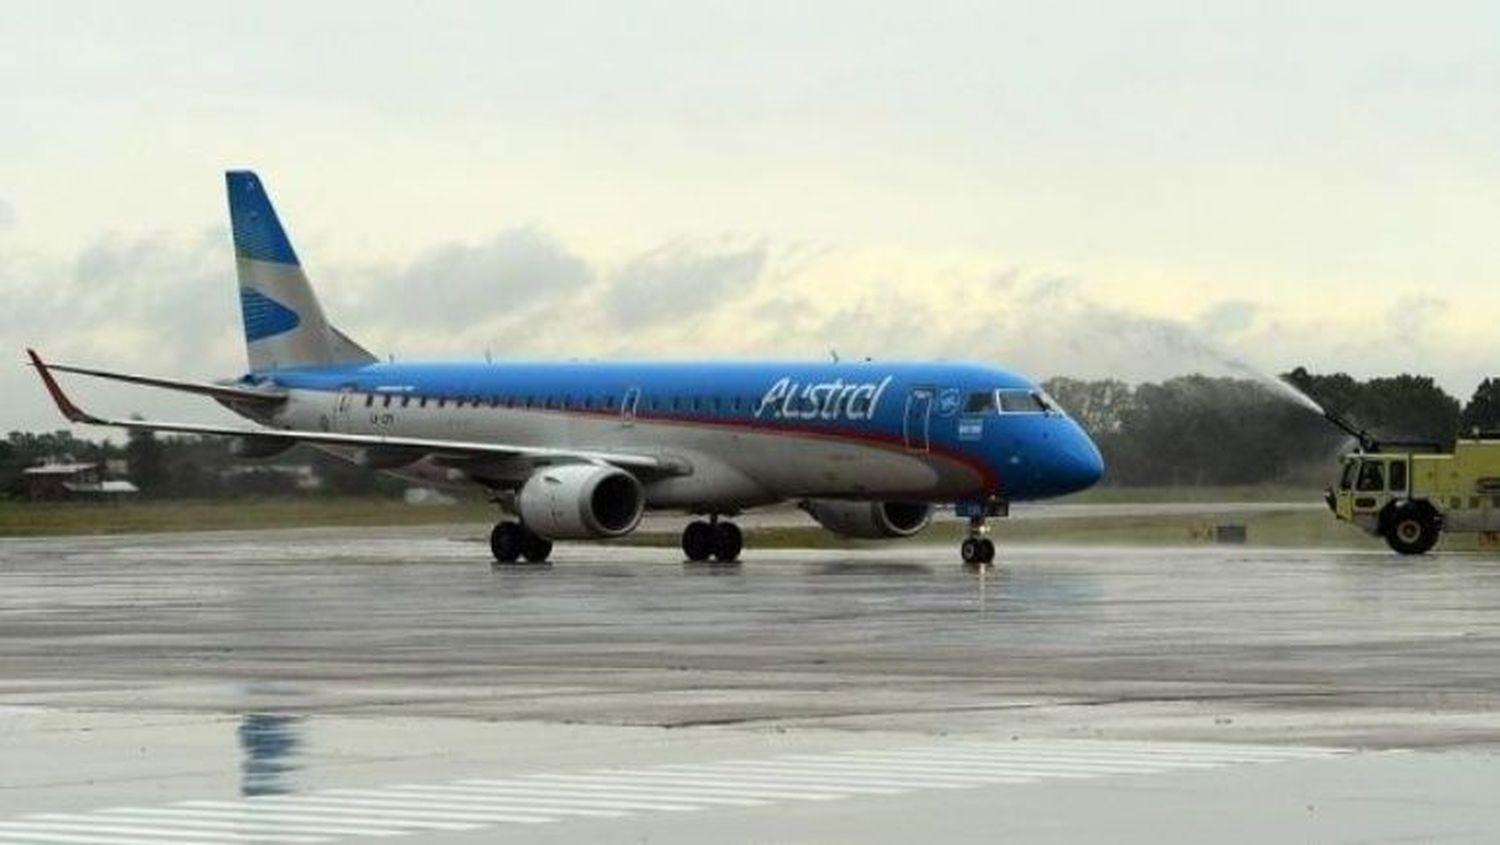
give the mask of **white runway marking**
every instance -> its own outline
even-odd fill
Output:
[[[597,770],[579,773],[529,774],[498,778],[474,778],[446,783],[313,790],[306,793],[250,797],[234,800],[189,800],[158,807],[116,807],[85,813],[36,813],[0,822],[0,845],[171,845],[270,842],[310,845],[351,837],[385,837],[429,831],[472,831],[500,825],[543,825],[581,819],[603,821],[652,813],[681,813],[719,809],[751,810],[792,801],[833,801],[865,796],[889,796],[915,792],[1029,784],[1044,780],[1150,776],[1158,773],[1325,758],[1349,752],[1342,749],[1073,740],[943,743],[922,746]]]

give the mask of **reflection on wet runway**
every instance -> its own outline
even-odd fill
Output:
[[[240,794],[245,797],[288,793],[296,790],[294,776],[299,767],[298,760],[300,717],[265,713],[249,713],[242,716],[236,733],[241,751],[241,783]]]

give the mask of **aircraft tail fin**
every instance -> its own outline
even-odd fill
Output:
[[[250,370],[258,372],[297,367],[372,362],[377,358],[329,324],[260,179],[251,171],[228,171],[226,181],[243,320]]]

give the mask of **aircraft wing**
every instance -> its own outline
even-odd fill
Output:
[[[242,387],[171,379],[101,370],[58,364],[47,364],[48,369],[58,371],[209,396],[221,400],[269,405],[285,401],[286,394],[278,389],[264,390]],[[29,350],[34,366],[41,366],[34,352]]]
[[[541,463],[574,462],[611,464],[630,470],[676,474],[688,471],[676,461],[645,454],[552,448],[440,439],[265,428],[248,428],[150,420],[101,418],[83,411],[63,392],[52,373],[52,367],[42,361],[35,351],[28,349],[28,355],[62,414],[71,422],[124,428],[129,430],[239,437],[252,441],[302,443],[385,450],[404,450],[447,459],[517,458]],[[79,367],[65,370],[74,373]]]

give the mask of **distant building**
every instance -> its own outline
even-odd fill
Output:
[[[22,471],[23,481],[29,498],[34,501],[87,500],[116,500],[139,493],[137,486],[128,481],[105,478],[100,463],[54,461],[27,468]]]

